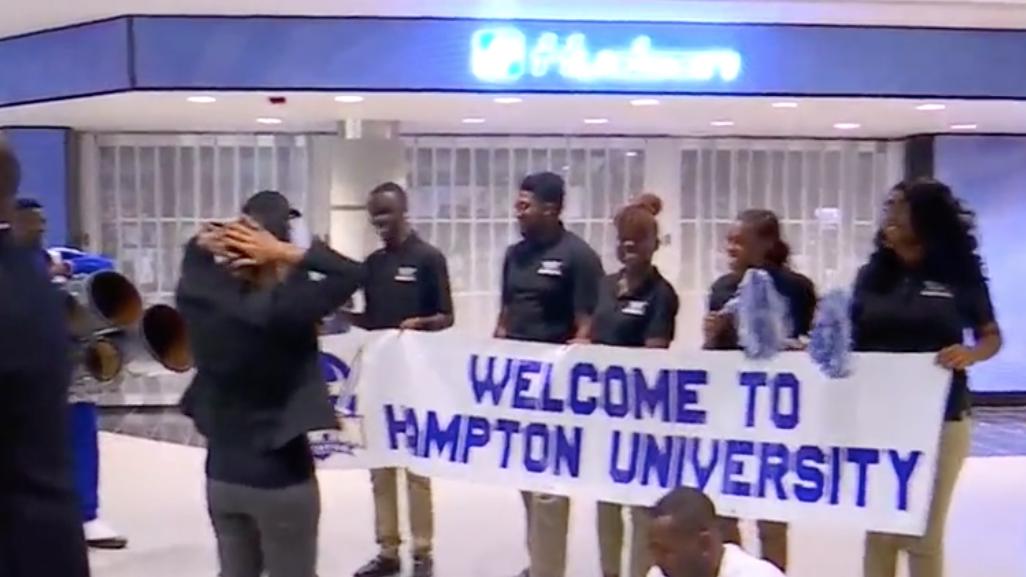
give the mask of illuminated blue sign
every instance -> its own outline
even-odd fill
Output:
[[[667,50],[654,48],[651,37],[638,35],[626,48],[591,48],[585,35],[578,32],[564,37],[550,32],[543,33],[533,40],[516,28],[497,28],[476,31],[472,36],[471,57],[471,69],[474,76],[480,80],[490,82],[513,82],[526,76],[540,78],[555,74],[565,79],[584,82],[606,81],[633,82],[706,82],[711,81],[732,82],[739,77],[742,67],[742,58],[736,51],[715,49],[703,50]]]

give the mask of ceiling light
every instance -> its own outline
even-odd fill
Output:
[[[836,129],[841,130],[852,130],[860,128],[860,124],[856,123],[836,123],[832,126]]]
[[[774,108],[797,108],[799,103],[794,102],[774,102],[771,106]]]
[[[361,96],[353,95],[342,95],[334,97],[334,101],[341,103],[358,103],[363,101],[365,99]]]
[[[464,118],[463,120],[462,118],[462,123],[467,124],[481,124],[485,122],[485,119],[481,118]]]
[[[266,117],[268,118],[256,118],[256,122],[267,125],[277,125],[282,123],[282,120],[277,118],[272,118]]]
[[[712,121],[709,125],[716,127],[729,127],[734,125],[734,122],[730,121],[720,120],[722,121]]]
[[[974,130],[978,128],[978,124],[953,124],[948,127],[952,130]]]
[[[494,102],[500,104],[513,104],[522,102],[522,99],[518,97],[499,97],[494,99]]]
[[[216,102],[216,98],[208,96],[194,96],[186,98],[189,103],[203,104],[207,104]]]
[[[602,118],[587,118],[582,121],[586,124],[597,125],[604,124],[608,123],[608,119]]]
[[[637,156],[638,153],[635,151],[628,151],[624,154],[628,157],[633,157]]]
[[[923,111],[936,111],[943,110],[947,107],[942,104],[929,103],[931,104],[923,104],[916,107],[916,110]]]
[[[648,98],[642,99],[635,99],[630,101],[631,106],[655,106],[659,104],[659,100]]]

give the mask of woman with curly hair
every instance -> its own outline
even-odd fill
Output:
[[[597,305],[593,316],[592,343],[626,347],[668,348],[674,337],[679,301],[676,291],[652,263],[653,255],[659,246],[658,215],[662,206],[661,198],[646,192],[619,211],[614,219],[617,237],[617,256],[623,266],[620,270],[603,278],[599,288]],[[601,501],[598,505],[597,528],[603,577],[620,577],[624,537],[623,506]],[[648,518],[644,507],[629,507],[633,533],[629,546],[629,577],[644,577],[653,565],[647,550]]]
[[[869,532],[865,543],[863,576],[868,577],[896,577],[899,552],[908,553],[910,577],[943,577],[944,528],[955,484],[970,447],[970,403],[966,368],[995,356],[1003,342],[994,314],[983,264],[978,254],[973,213],[964,207],[946,184],[933,180],[912,180],[895,185],[885,205],[883,223],[875,241],[876,249],[856,277],[851,313],[854,350],[899,353],[937,353],[937,363],[953,373],[940,440],[936,472],[925,535],[918,537]],[[973,331],[973,345],[963,344],[965,329]]]

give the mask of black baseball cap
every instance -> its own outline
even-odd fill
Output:
[[[281,240],[289,240],[289,221],[302,216],[301,212],[291,206],[287,198],[278,191],[268,190],[263,190],[249,197],[242,206],[242,213],[254,219],[262,226]]]
[[[532,193],[537,199],[543,202],[556,204],[561,206],[564,200],[566,185],[563,177],[553,172],[538,172],[526,176],[521,183],[520,190]]]

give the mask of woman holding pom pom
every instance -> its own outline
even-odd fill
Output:
[[[619,271],[604,277],[599,288],[597,307],[593,316],[592,343],[627,347],[668,348],[674,337],[679,301],[676,291],[652,264],[652,258],[659,245],[658,215],[663,205],[657,195],[645,193],[620,210],[614,219],[617,236],[617,256],[623,266]],[[617,504],[599,502],[598,507],[597,526],[603,577],[619,577],[621,573],[621,557],[624,536],[623,507]],[[630,515],[633,531],[629,552],[629,577],[644,577],[653,565],[647,551],[647,515],[643,507],[630,507]]]
[[[761,209],[749,209],[740,213],[727,237],[727,250],[731,271],[716,280],[710,288],[707,314],[703,322],[705,349],[728,350],[743,348],[735,315],[728,312],[739,294],[750,270],[762,271],[772,282],[772,302],[767,303],[767,308],[781,309],[775,323],[785,323],[781,330],[794,348],[799,347],[799,339],[808,336],[817,302],[814,284],[810,279],[790,269],[788,265],[790,249],[782,237],[779,219],[772,211]],[[758,525],[762,557],[786,572],[788,554],[787,525],[779,522],[759,521]],[[725,518],[723,531],[727,542],[740,544],[741,538],[737,518]]]
[[[974,215],[963,206],[948,186],[933,180],[915,180],[897,184],[885,206],[883,226],[877,236],[875,250],[857,275],[851,305],[852,339],[855,350],[900,353],[936,352],[938,364],[952,371],[950,391],[941,433],[935,480],[925,534],[919,537],[872,533],[866,535],[863,573],[865,577],[896,577],[899,552],[907,552],[910,577],[943,577],[943,543],[946,518],[956,481],[970,448],[971,423],[966,368],[995,356],[1003,343],[991,303],[987,280],[976,246]],[[973,346],[963,345],[966,328],[974,333]]]

